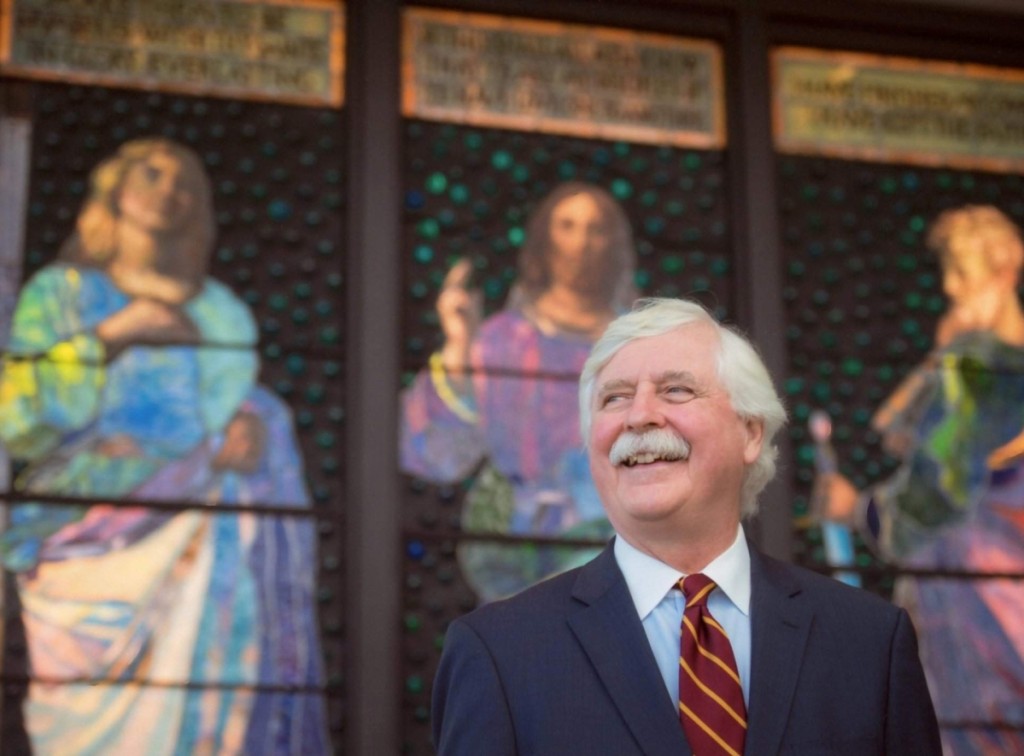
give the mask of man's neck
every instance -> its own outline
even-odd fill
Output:
[[[736,537],[738,521],[728,528],[723,527],[711,534],[702,534],[697,537],[679,537],[667,539],[660,535],[656,537],[646,537],[642,534],[619,534],[635,548],[687,575],[700,572],[732,545]]]

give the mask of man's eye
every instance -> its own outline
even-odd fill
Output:
[[[694,391],[688,387],[679,385],[673,385],[675,386],[670,386],[665,389],[665,393],[671,397],[678,399],[683,399],[692,398],[694,395]]]
[[[603,407],[616,403],[624,399],[626,395],[620,394],[608,394],[603,397],[600,404]]]

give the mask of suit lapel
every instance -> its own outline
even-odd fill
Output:
[[[750,703],[748,714],[748,736],[745,750],[746,754],[766,754],[777,753],[787,723],[813,617],[810,607],[802,600],[800,587],[780,564],[763,556],[752,545],[751,550],[752,595],[751,602],[752,656]]]
[[[582,569],[574,587],[573,597],[586,605],[568,618],[569,625],[597,672],[603,684],[643,752],[649,756],[684,756],[690,752],[673,706],[664,691],[664,686],[645,633],[610,545],[599,557]]]

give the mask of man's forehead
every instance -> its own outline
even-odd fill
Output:
[[[656,384],[660,384],[672,382],[682,382],[691,383],[696,382],[697,378],[695,374],[688,370],[670,368],[655,372],[642,370],[625,372],[618,374],[613,371],[606,375],[602,381],[599,375],[598,390],[603,391],[613,388],[634,386],[639,381],[650,381]]]
[[[659,334],[636,338],[623,344],[607,361],[598,373],[607,372],[609,368],[626,362],[637,362],[637,355],[643,355],[643,363],[662,363],[662,369],[693,369],[697,367],[696,361],[705,362],[713,359],[713,353],[706,349],[717,343],[717,334],[709,324],[702,322],[681,325]],[[671,361],[675,364],[665,364]]]

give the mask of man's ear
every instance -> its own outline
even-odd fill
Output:
[[[758,418],[746,418],[744,422],[747,439],[744,449],[744,460],[747,464],[751,464],[759,457],[764,441],[764,423],[762,419]]]

